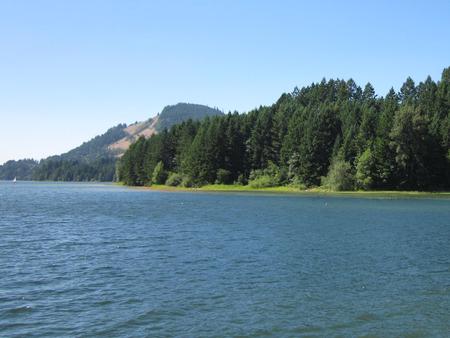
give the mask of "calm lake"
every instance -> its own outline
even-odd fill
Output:
[[[251,337],[359,337],[447,337],[450,333],[450,199],[392,199],[220,193],[174,193],[147,191],[103,184],[0,182],[0,337],[48,337],[139,336],[220,337],[238,336]]]

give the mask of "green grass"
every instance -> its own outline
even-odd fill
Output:
[[[429,192],[407,191],[333,191],[322,188],[300,189],[290,186],[282,186],[263,188],[253,188],[249,186],[237,185],[229,185],[213,184],[195,188],[175,187],[163,185],[153,185],[150,187],[146,187],[143,189],[147,189],[161,191],[183,191],[226,192],[253,192],[280,193],[290,194],[313,195],[355,196],[356,197],[388,197],[392,198],[399,197],[419,197],[450,198],[450,192]]]

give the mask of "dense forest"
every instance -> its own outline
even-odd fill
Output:
[[[61,181],[100,181],[102,182],[113,181],[115,177],[115,171],[116,159],[113,157],[103,157],[96,159],[80,160],[62,159],[58,157],[42,160],[39,164],[33,171],[32,176],[32,180]]]
[[[103,134],[96,137],[74,149],[64,154],[57,156],[52,156],[39,162],[39,165],[34,168],[31,176],[33,180],[70,181],[113,181],[115,173],[115,164],[116,160],[113,154],[109,151],[108,146],[112,143],[126,136],[124,130],[126,126],[124,123],[111,128]]]
[[[408,77],[398,93],[392,89],[383,97],[378,97],[370,83],[361,88],[352,80],[325,80],[281,96],[276,103],[268,107],[261,107],[246,114],[230,113],[226,115],[208,118],[200,122],[189,121],[184,122],[147,139],[141,138],[130,147],[118,164],[117,170],[118,178],[128,185],[143,185],[160,184],[190,186],[199,186],[207,184],[248,184],[254,187],[265,187],[281,185],[292,185],[300,188],[320,186],[335,190],[449,190],[450,183],[450,67],[443,71],[440,81],[435,82],[429,77],[417,85]]]

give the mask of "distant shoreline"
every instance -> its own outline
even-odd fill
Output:
[[[281,186],[265,188],[253,188],[248,186],[236,185],[217,185],[207,185],[200,187],[193,188],[183,187],[177,187],[162,185],[143,186],[139,187],[133,186],[129,188],[155,191],[170,192],[225,192],[234,193],[238,192],[249,193],[276,193],[293,195],[314,196],[337,196],[360,197],[389,197],[394,198],[398,197],[423,198],[450,198],[450,192],[430,192],[408,191],[333,191],[320,188],[314,188],[303,190],[293,187],[285,186]]]
[[[249,186],[237,185],[220,185],[216,184],[199,187],[187,187],[160,185],[144,186],[128,186],[120,182],[88,181],[49,181],[24,180],[16,182],[51,183],[90,184],[103,184],[139,190],[144,190],[166,192],[212,192],[235,193],[253,193],[280,194],[306,196],[328,196],[382,198],[441,198],[450,199],[450,192],[446,191],[440,192],[404,191],[378,191],[374,190],[370,191],[334,191],[321,188],[300,189],[289,186],[280,186],[264,188],[253,188]],[[9,180],[0,180],[0,182],[7,183],[13,183]]]

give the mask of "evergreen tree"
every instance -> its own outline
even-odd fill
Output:
[[[322,183],[334,189],[349,189],[355,187],[366,189],[412,189],[429,190],[450,188],[450,67],[443,71],[441,81],[437,83],[428,78],[416,87],[412,79],[408,78],[398,94],[392,88],[384,98],[376,96],[373,86],[369,83],[362,89],[353,81],[327,80],[282,95],[274,105],[256,109],[246,114],[231,113],[221,116],[208,118],[200,122],[186,121],[147,139],[142,138],[136,141],[122,157],[117,167],[118,178],[129,185],[141,185],[164,181],[169,171],[168,184],[189,186],[213,183],[251,182],[252,186],[268,186],[291,183],[313,186]],[[44,164],[51,174],[66,179],[82,179],[91,175],[93,168],[82,163],[48,162]]]
[[[401,88],[399,96],[402,103],[403,104],[414,104],[416,100],[417,90],[414,82],[409,76]]]

